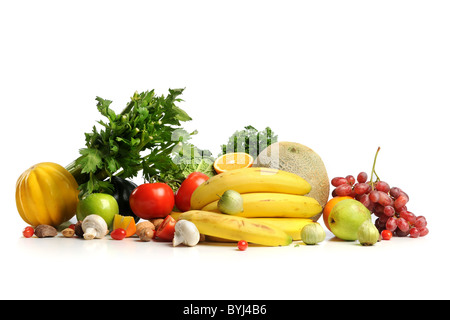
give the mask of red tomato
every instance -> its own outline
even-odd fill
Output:
[[[167,241],[172,241],[174,237],[176,220],[171,216],[169,214],[160,225],[157,230],[156,233],[156,237],[157,237],[162,240]]]
[[[148,220],[154,218],[161,218],[165,217],[170,213],[171,213],[174,206],[174,194],[171,188],[166,183],[146,183],[137,187],[131,194],[129,200],[130,206],[134,214],[140,218]]]
[[[183,182],[177,192],[175,198],[175,203],[177,208],[184,212],[190,210],[190,202],[192,194],[196,188],[204,182],[210,178],[207,175],[200,172],[194,172],[189,175]]]

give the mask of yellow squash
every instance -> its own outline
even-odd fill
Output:
[[[33,226],[44,224],[55,226],[55,227],[66,221],[70,220],[75,214],[78,201],[78,185],[74,177],[63,167],[55,163],[47,162],[34,165],[23,173],[19,178],[16,184],[16,203],[17,209],[20,215],[25,222]]]

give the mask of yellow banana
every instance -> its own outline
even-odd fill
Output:
[[[234,240],[227,239],[211,236],[206,235],[205,237],[205,241],[209,242],[213,242],[230,243],[235,243],[238,241]]]
[[[201,234],[237,241],[244,240],[248,242],[268,246],[284,246],[292,243],[292,237],[279,229],[263,222],[258,222],[251,219],[223,214],[196,210],[191,210],[181,214],[178,220],[187,220],[193,222],[196,226]]]
[[[312,219],[292,218],[251,218],[250,220],[271,225],[282,230],[286,233],[291,236],[293,240],[301,240],[301,231],[303,228],[305,226],[312,223],[316,223]]]
[[[249,218],[258,217],[275,217],[306,218],[310,218],[322,212],[322,208],[318,201],[313,198],[305,196],[280,193],[246,193],[241,195],[243,199],[243,211],[235,215]],[[202,208],[203,211],[220,212],[217,206],[218,200],[209,204]]]
[[[197,210],[214,201],[218,200],[221,195],[227,190],[234,190],[240,193],[265,192],[282,193],[304,195],[310,192],[311,188],[310,184],[298,175],[288,172],[280,170],[268,168],[251,167],[241,169],[231,170],[217,175],[206,181],[197,188],[192,195],[191,200],[191,209]]]
[[[262,222],[266,224],[269,224],[282,230],[286,233],[291,236],[294,241],[301,240],[301,232],[304,226],[315,222],[311,219],[293,218],[249,218],[250,220],[258,222]],[[217,242],[236,242],[232,240],[211,236],[206,236],[206,241]]]

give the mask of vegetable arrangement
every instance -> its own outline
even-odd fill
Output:
[[[74,176],[80,186],[81,195],[88,193],[112,191],[113,187],[110,181],[104,180],[115,174],[123,179],[135,177],[141,169],[146,181],[155,182],[169,176],[175,178],[182,174],[183,169],[174,164],[170,156],[175,146],[188,140],[189,136],[196,133],[187,134],[180,126],[182,122],[192,120],[187,113],[174,104],[183,100],[177,97],[182,94],[183,89],[169,89],[169,95],[157,97],[154,90],[134,94],[131,100],[120,114],[116,114],[110,107],[112,101],[97,97],[97,109],[108,121],[98,121],[105,128],[99,131],[94,127],[92,133],[85,133],[86,147],[80,150],[81,156],[66,168]]]
[[[18,211],[23,220],[30,225],[23,230],[23,237],[55,237],[60,230],[65,238],[77,237],[87,240],[102,239],[109,235],[114,241],[137,236],[142,243],[154,240],[173,242],[173,246],[193,246],[202,241],[237,242],[239,251],[245,251],[250,243],[268,246],[286,246],[297,240],[303,240],[304,244],[315,245],[325,240],[325,231],[317,221],[323,212],[326,227],[343,240],[358,240],[363,245],[374,245],[386,225],[378,223],[375,229],[371,221],[372,210],[381,219],[381,214],[368,205],[348,177],[338,184],[333,179],[332,184],[337,187],[332,199],[328,201],[330,186],[325,166],[319,156],[309,148],[298,143],[278,142],[278,138],[269,127],[260,132],[252,126],[236,131],[221,148],[221,153],[215,158],[209,150],[201,150],[188,141],[197,131],[187,133],[180,124],[191,119],[188,114],[175,104],[184,101],[179,98],[184,89],[170,89],[167,96],[157,96],[153,90],[134,94],[122,112],[117,114],[110,107],[112,101],[97,97],[97,110],[107,119],[98,121],[102,129],[93,128],[92,132],[85,133],[86,146],[80,150],[80,156],[65,168],[50,162],[34,165],[19,177],[16,187],[16,202]],[[394,221],[403,235],[411,230],[411,237],[427,235],[426,220],[422,217],[405,222],[411,215],[403,203]],[[146,183],[137,185],[131,181],[140,171]],[[393,203],[399,202],[404,193],[396,197],[391,193]],[[66,223],[76,214],[77,224]],[[345,187],[349,194],[337,194]],[[363,196],[370,191],[364,189]]]

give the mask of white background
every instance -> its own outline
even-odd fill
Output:
[[[164,1],[2,1],[0,5],[0,74],[2,201],[0,297],[34,299],[328,299],[449,299],[448,224],[449,137],[448,120],[450,73],[450,3],[445,1]],[[368,248],[349,242],[338,241],[329,233],[326,241],[317,246],[271,248],[251,247],[245,252],[238,252],[234,245],[173,248],[164,243],[102,240],[87,242],[74,239],[23,239],[21,233],[26,224],[19,217],[14,203],[15,182],[21,173],[35,163],[49,161],[66,165],[78,156],[78,149],[84,147],[84,136],[101,117],[96,109],[95,96],[113,100],[113,109],[120,112],[134,92],[155,89],[160,94],[177,87],[186,87],[181,105],[193,119],[185,128],[199,131],[193,142],[215,153],[233,132],[250,124],[260,129],[269,126],[279,135],[279,140],[300,142],[315,150],[325,162],[330,178],[370,170],[376,147],[381,146],[377,167],[378,174],[393,186],[399,186],[409,193],[411,200],[408,208],[418,215],[426,215],[431,233],[423,239],[395,238]]]

